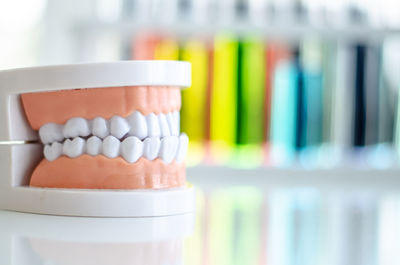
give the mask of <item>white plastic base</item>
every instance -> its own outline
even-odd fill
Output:
[[[87,218],[81,217],[77,218],[57,216],[38,215],[4,211],[0,211],[0,244],[5,238],[17,236],[31,238],[39,238],[49,240],[59,240],[75,242],[120,242],[146,242],[163,241],[175,238],[182,238],[193,233],[195,222],[195,213],[163,217],[145,218]],[[2,248],[0,249],[1,254]]]
[[[0,200],[0,208],[3,209],[24,212],[54,215],[71,216],[102,217],[142,217],[165,216],[182,214],[194,212],[195,208],[195,188],[189,187],[180,189],[137,191],[111,190],[89,190],[67,189],[55,189],[24,187],[12,187],[5,200]]]

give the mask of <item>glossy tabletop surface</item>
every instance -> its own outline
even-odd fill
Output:
[[[266,191],[259,187],[238,186],[214,189],[204,189],[198,188],[196,214],[190,214],[150,218],[86,218],[51,216],[0,211],[0,256],[1,264],[23,265],[28,264],[169,264],[207,265],[240,264],[395,264],[400,260],[400,194],[395,192],[386,193],[369,190],[350,191],[330,190],[321,190],[310,187],[294,188],[278,188]]]

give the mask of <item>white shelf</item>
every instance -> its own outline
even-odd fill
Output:
[[[187,173],[187,180],[199,188],[205,190],[239,186],[252,186],[267,190],[282,188],[293,188],[310,187],[325,190],[370,190],[380,192],[400,192],[400,168],[384,169],[385,170],[373,169],[339,168],[327,169],[314,169],[310,170],[306,169],[288,168],[270,168],[262,167],[254,169],[238,169],[221,166],[197,166],[188,168]]]
[[[130,22],[123,22],[107,23],[99,21],[85,21],[75,25],[74,29],[83,36],[112,33],[117,33],[129,37],[137,32],[141,32],[145,29],[152,29],[158,32],[182,36],[193,36],[194,32],[197,37],[202,35],[207,36],[222,32],[228,32],[240,35],[256,34],[270,38],[299,39],[309,36],[319,36],[321,37],[348,40],[379,40],[389,36],[400,35],[400,28],[374,27],[363,25],[347,25],[346,27],[332,26],[318,26],[306,24],[291,23],[284,24],[268,23],[258,24],[240,23],[224,24],[220,23],[212,24],[180,23],[153,23],[132,21]]]

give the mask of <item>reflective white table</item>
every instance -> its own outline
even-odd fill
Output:
[[[395,188],[387,190],[373,186],[360,188],[336,186],[331,188],[306,186],[300,187],[279,187],[264,189],[262,185],[256,186],[232,186],[226,185],[209,185],[203,189],[197,188],[196,214],[151,218],[90,218],[50,216],[0,211],[0,264],[15,265],[35,264],[56,265],[104,264],[229,265],[233,264],[288,265],[341,265],[345,264],[380,265],[398,265],[400,258],[400,192]]]

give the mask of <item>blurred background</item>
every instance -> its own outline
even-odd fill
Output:
[[[183,60],[192,62],[192,86],[182,92],[181,130],[189,135],[190,141],[188,179],[198,187],[197,231],[186,243],[185,262],[191,264],[398,264],[400,251],[400,109],[399,100],[400,78],[400,2],[396,0],[170,0],[9,0],[0,3],[0,69],[29,66],[83,62],[141,59]]]
[[[400,137],[398,100],[400,81],[400,5],[397,0],[341,0],[335,1],[313,0],[90,0],[83,1],[39,0],[29,1],[18,0],[0,2],[0,69],[37,65],[60,64],[81,62],[143,59],[190,60],[193,68],[193,86],[183,92],[182,131],[187,132],[191,140],[190,165],[207,164],[226,165],[245,168],[265,165],[277,167],[335,167],[339,166],[389,168],[397,165],[400,148]]]

